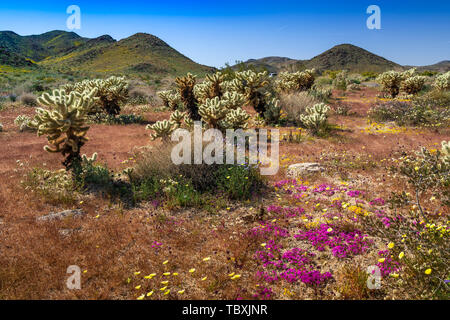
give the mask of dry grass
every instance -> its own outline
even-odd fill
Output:
[[[291,122],[297,124],[299,123],[300,115],[304,113],[306,108],[314,105],[320,102],[316,99],[308,94],[306,91],[303,92],[287,94],[280,94],[280,100],[282,108],[287,115],[287,119]]]

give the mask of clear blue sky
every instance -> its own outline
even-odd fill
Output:
[[[37,34],[57,29],[66,31],[66,8],[73,3],[81,8],[82,28],[74,31],[85,37],[94,37],[107,34],[118,40],[139,32],[151,33],[159,37],[179,51],[199,63],[219,67],[226,62],[271,56],[282,56],[299,59],[308,59],[338,44],[352,43],[403,65],[426,65],[450,59],[450,0],[407,1],[389,0],[377,1],[279,0],[275,1],[257,0],[199,1],[191,0],[141,1],[133,0],[111,1],[83,0],[59,1],[38,0],[2,1],[0,3],[0,30],[11,30],[21,35]],[[374,4],[381,8],[381,30],[369,30],[366,26],[366,21],[369,16],[366,12],[367,7]]]

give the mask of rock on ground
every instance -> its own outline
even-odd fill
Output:
[[[52,213],[37,218],[38,221],[49,221],[57,219],[61,220],[62,219],[69,217],[79,217],[85,215],[85,211],[84,213],[81,209],[77,209],[73,210],[67,210],[56,213]]]
[[[324,170],[325,169],[319,165],[321,164],[317,163],[299,163],[291,165],[290,165],[287,170],[287,176],[291,178],[296,178],[302,175],[303,174],[319,172]]]

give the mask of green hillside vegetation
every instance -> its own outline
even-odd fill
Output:
[[[36,64],[49,71],[70,74],[96,75],[123,74],[132,75],[136,74],[153,73],[161,75],[179,75],[192,72],[203,75],[216,69],[200,65],[183,55],[155,36],[143,33],[136,34],[128,38],[117,41],[107,35],[92,39],[84,38],[72,32],[58,31],[52,31],[39,35],[21,36],[11,31],[1,31],[0,36],[0,65],[12,67],[30,67]]]
[[[5,49],[0,47],[0,66],[18,67],[33,68],[38,67],[31,60],[25,57],[15,53],[9,51]]]
[[[178,75],[193,71],[199,74],[204,74],[214,70],[212,68],[200,65],[191,60],[172,48],[166,43],[160,39],[150,34],[139,33],[127,38],[116,42],[106,35],[96,39],[92,39],[69,53],[47,58],[39,63],[41,66],[52,69],[57,69],[63,72],[76,72],[102,74],[127,74],[152,73]]]
[[[57,55],[71,50],[85,43],[88,39],[80,37],[80,36],[73,32],[57,31],[52,31],[39,35],[21,36],[11,31],[0,31],[0,47],[12,52],[28,58],[37,62],[42,60],[47,57]]]

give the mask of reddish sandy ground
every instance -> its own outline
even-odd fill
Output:
[[[166,268],[187,268],[198,264],[198,259],[212,254],[216,259],[215,269],[225,272],[244,267],[247,256],[245,244],[231,241],[235,234],[250,227],[236,217],[250,209],[233,203],[231,213],[223,210],[212,216],[190,210],[173,213],[162,212],[147,204],[131,210],[126,210],[119,204],[100,197],[88,196],[80,203],[72,207],[83,209],[87,214],[85,218],[44,224],[36,222],[35,218],[48,213],[73,208],[62,205],[53,206],[44,202],[20,186],[23,171],[18,171],[17,160],[28,162],[30,167],[61,168],[61,155],[44,152],[45,137],[37,137],[35,133],[20,132],[13,122],[19,114],[33,115],[34,109],[22,107],[1,111],[0,117],[5,129],[0,136],[0,299],[30,298],[41,299],[100,299],[104,298],[121,299],[134,299],[136,294],[126,280],[136,270],[161,272]],[[309,162],[330,163],[334,154],[341,155],[345,150],[350,159],[362,154],[364,159],[376,162],[396,156],[396,152],[404,150],[411,151],[423,146],[430,147],[450,138],[449,130],[434,131],[413,129],[397,134],[370,134],[361,132],[367,125],[367,112],[378,91],[371,89],[360,92],[349,93],[343,101],[332,102],[349,104],[355,116],[333,116],[329,122],[342,126],[343,130],[326,139],[307,139],[300,143],[282,143],[280,149],[282,169],[273,181],[284,178],[286,165],[298,162]],[[112,169],[122,169],[121,162],[129,158],[138,148],[152,144],[145,125],[128,125],[124,126],[92,125],[88,135],[90,140],[82,150],[86,155],[98,152],[98,160]],[[346,169],[346,173],[355,184],[380,196],[404,189],[406,185],[388,178],[385,169],[381,166],[370,168],[355,166]],[[224,284],[218,279],[214,286],[200,285],[186,280],[185,286],[191,290],[187,298],[233,299],[243,293],[237,284]],[[66,267],[74,264],[79,265],[86,271],[83,275],[83,290],[76,291],[65,289]],[[169,113],[157,113],[147,112],[144,116],[149,123],[168,117]],[[340,175],[336,168],[336,176],[315,177],[316,181],[326,180],[339,181]],[[81,230],[67,237],[63,237],[58,233],[62,229]],[[159,251],[151,247],[155,240],[163,242],[165,247]],[[177,221],[184,223],[182,228],[176,228]],[[168,266],[160,263],[168,258]],[[210,231],[212,236],[204,230],[217,230],[221,232]],[[205,266],[204,273],[210,272]]]

